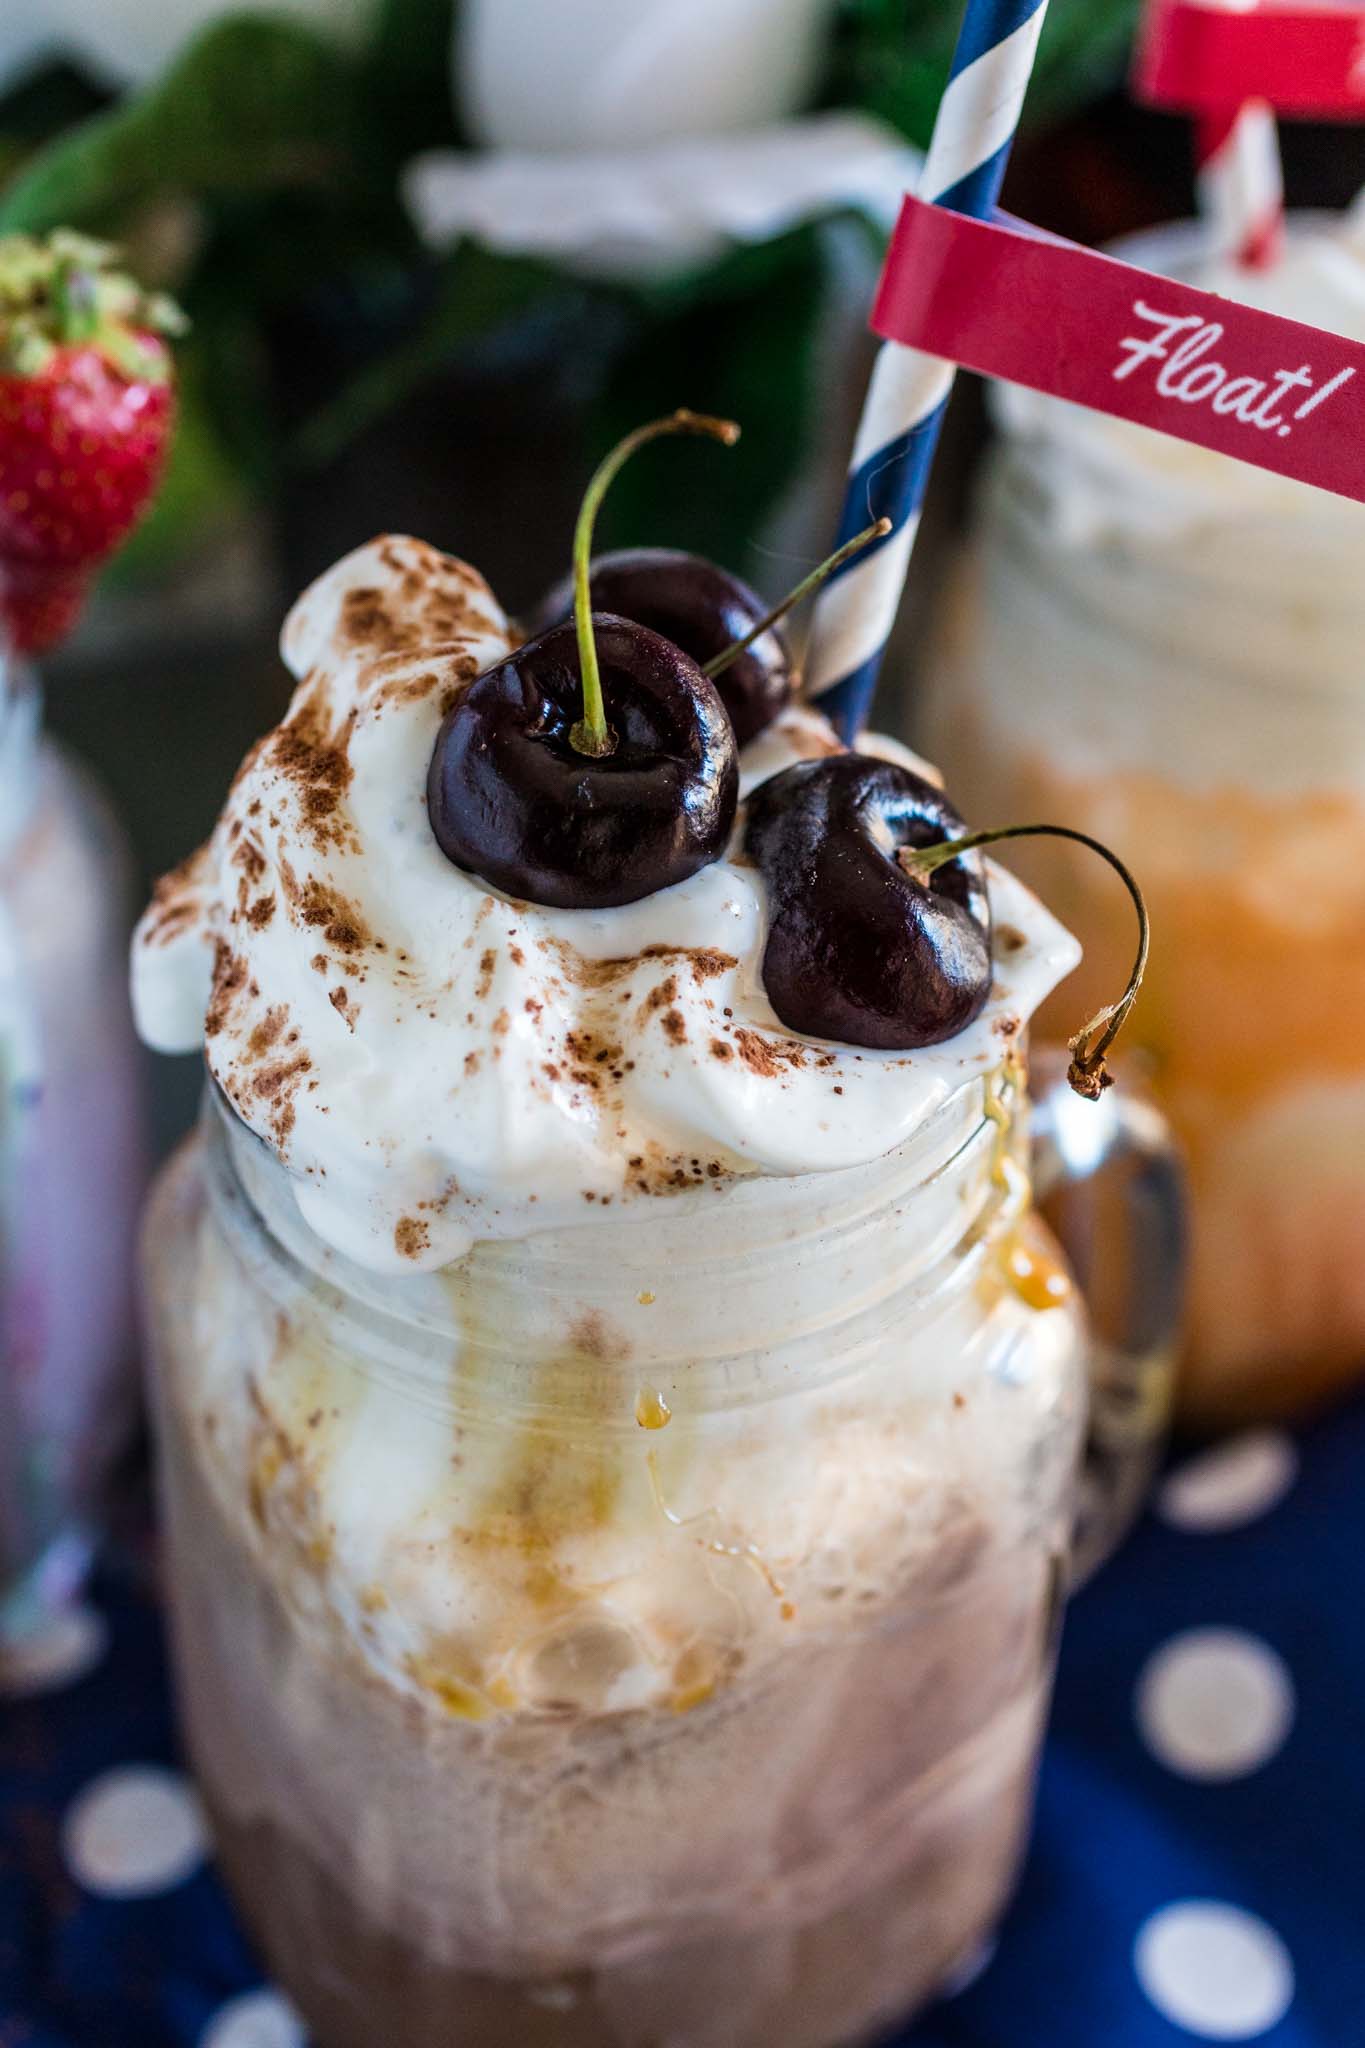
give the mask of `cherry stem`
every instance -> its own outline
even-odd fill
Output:
[[[854,555],[892,530],[893,521],[883,516],[857,534],[806,576],[742,637],[729,645],[703,666],[703,673],[712,680],[727,668],[759,638]]]
[[[613,753],[617,738],[607,722],[591,610],[590,569],[594,522],[604,496],[622,466],[642,445],[668,434],[706,435],[732,447],[741,433],[736,422],[699,414],[684,408],[640,427],[624,437],[603,460],[588,483],[576,524],[573,547],[574,614],[583,690],[583,717],[572,726],[570,744],[586,755],[600,757]]]
[[[1104,1060],[1135,1002],[1147,967],[1150,933],[1148,911],[1139,885],[1128,867],[1109,847],[1082,831],[1057,825],[1033,824],[975,832],[956,840],[937,843],[927,848],[902,847],[898,858],[910,874],[927,875],[966,852],[1006,840],[1036,836],[1060,837],[1079,844],[1100,856],[1115,870],[1129,892],[1137,913],[1139,936],[1137,956],[1127,987],[1118,1002],[1101,1010],[1067,1042],[1072,1057],[1067,1078],[1074,1092],[1094,1101],[1113,1082]]]

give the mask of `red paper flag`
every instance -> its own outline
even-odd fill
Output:
[[[1145,271],[1002,217],[983,222],[907,197],[893,236],[871,324],[883,338],[1177,437],[1365,503],[1365,345]]]
[[[1153,0],[1147,11],[1134,62],[1133,87],[1136,97],[1156,107],[1196,115],[1217,115],[1250,99],[1266,100],[1279,114],[1341,120],[1365,119],[1365,5],[1349,0],[1252,0],[1246,5],[1227,4],[1227,0]]]

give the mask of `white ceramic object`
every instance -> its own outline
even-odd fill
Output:
[[[438,250],[467,235],[506,253],[539,256],[596,274],[643,274],[714,259],[730,244],[763,241],[802,221],[842,206],[856,207],[890,228],[903,193],[917,178],[920,158],[895,132],[867,116],[830,112],[737,134],[662,141],[636,149],[617,147],[565,156],[518,150],[478,153],[438,152],[416,160],[406,179],[407,201],[424,240]]]
[[[808,99],[815,82],[833,0],[573,0],[467,0],[458,13],[452,56],[456,102],[464,125],[477,141],[495,148],[542,151],[619,149],[643,146],[671,137],[734,132],[791,115]]]

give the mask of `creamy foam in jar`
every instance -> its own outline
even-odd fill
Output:
[[[212,1081],[201,1134],[163,1176],[145,1238],[180,1682],[190,1744],[228,1869],[276,1975],[328,2048],[526,2044],[822,2048],[890,2019],[930,1993],[982,1936],[1006,1896],[1025,1829],[1067,1555],[1083,1406],[1081,1316],[1047,1237],[1031,1216],[1022,1144],[1023,1033],[1035,1005],[1076,962],[1075,944],[1017,881],[989,867],[995,978],[977,1020],[945,1043],[901,1054],[800,1036],[780,1024],[763,990],[771,906],[738,824],[723,855],[673,887],[608,910],[556,910],[500,894],[441,854],[426,816],[426,770],[446,711],[513,642],[499,606],[474,570],[401,537],[358,549],[302,597],[282,641],[299,685],[285,722],[247,758],[209,845],[161,888],[134,945],[135,1004],[145,1037],[170,1050],[203,1043]],[[744,758],[745,786],[838,746],[821,719],[788,711]]]

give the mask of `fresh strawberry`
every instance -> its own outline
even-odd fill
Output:
[[[164,337],[184,325],[177,309],[163,297],[146,293],[114,267],[111,247],[59,230],[41,242],[22,235],[0,238],[0,624],[9,643],[22,652],[42,651],[73,626],[95,570],[128,534],[146,508],[160,475],[174,416],[171,356]]]

